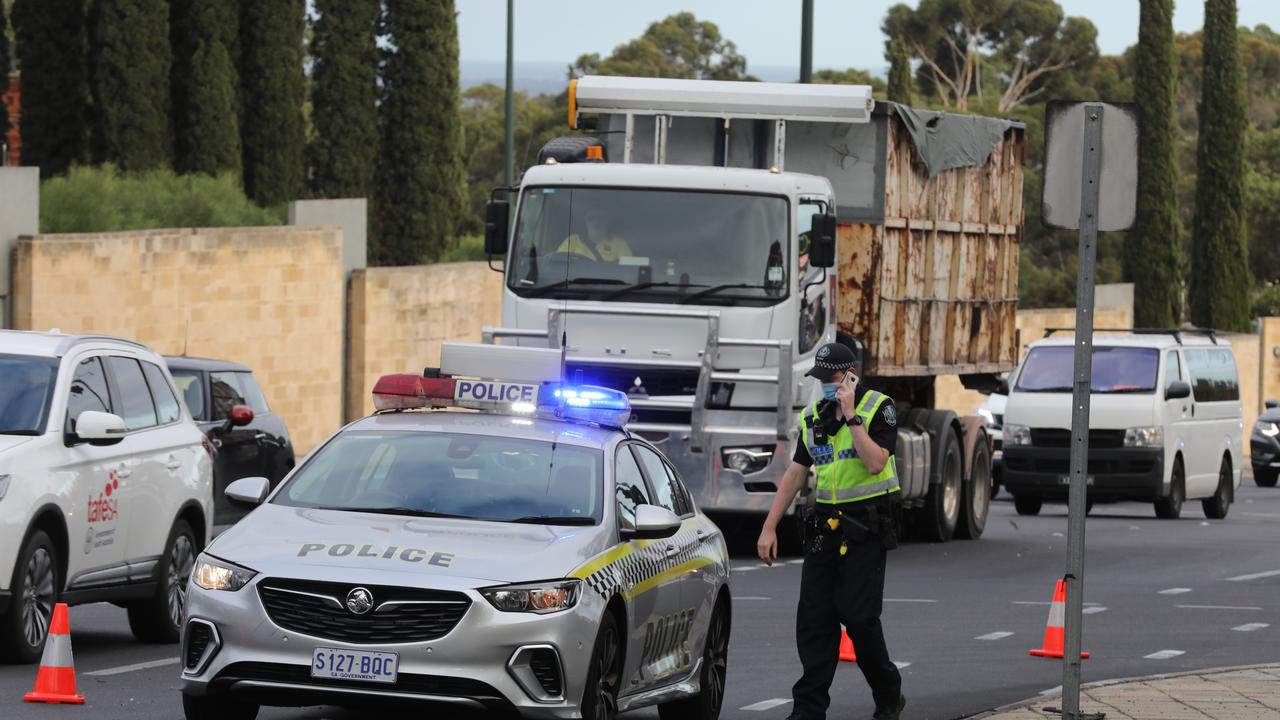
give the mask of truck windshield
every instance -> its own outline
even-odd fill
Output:
[[[0,434],[23,435],[38,435],[43,433],[47,417],[58,365],[57,360],[53,358],[0,354]]]
[[[1092,354],[1091,392],[1097,394],[1122,393],[1152,393],[1156,385],[1159,355],[1158,350],[1149,348],[1094,346]],[[1018,375],[1016,390],[1024,392],[1072,393],[1073,379],[1074,348],[1070,346],[1037,347],[1028,354]]]
[[[788,202],[782,197],[733,193],[586,187],[534,187],[524,190],[516,226],[508,284],[519,296],[717,305],[773,305],[788,293]]]

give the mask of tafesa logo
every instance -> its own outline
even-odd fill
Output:
[[[119,482],[116,471],[112,470],[108,476],[108,480],[103,490],[96,499],[91,495],[87,502],[87,522],[91,523],[100,522],[109,522],[115,520],[118,516],[118,500],[112,496],[119,486]]]

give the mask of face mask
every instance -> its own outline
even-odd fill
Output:
[[[824,399],[831,401],[835,401],[837,398],[838,383],[823,383],[821,387]]]

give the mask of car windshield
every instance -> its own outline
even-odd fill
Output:
[[[780,197],[733,193],[581,187],[530,187],[523,192],[516,227],[508,286],[523,297],[768,306],[788,295],[788,202]]]
[[[273,501],[281,505],[428,517],[457,517],[479,520],[570,525],[597,524],[601,519],[602,453],[598,450],[550,442],[481,435],[428,432],[355,432],[343,433],[322,447],[299,469]]]
[[[1156,387],[1159,351],[1152,348],[1094,346],[1092,354],[1091,392],[1097,394],[1128,393],[1152,393]],[[1038,347],[1030,351],[1018,376],[1016,390],[1024,392],[1071,393],[1073,388],[1074,347],[1069,346]]]
[[[0,434],[31,435],[42,434],[46,425],[52,392],[55,384],[58,364],[56,359],[30,356],[0,354]]]

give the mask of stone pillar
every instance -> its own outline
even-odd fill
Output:
[[[35,167],[0,167],[0,328],[11,328],[13,324],[12,270],[10,266],[12,251],[19,236],[34,235],[39,232],[39,169]]]

